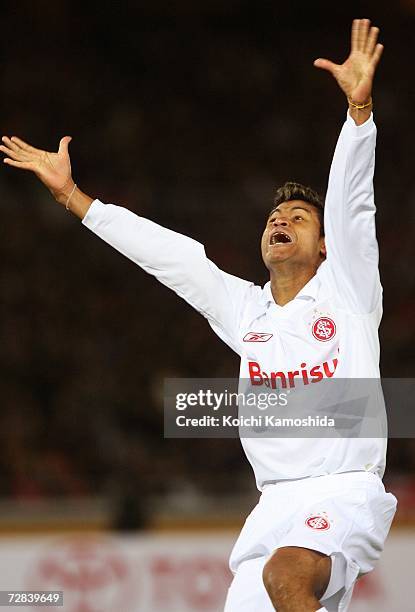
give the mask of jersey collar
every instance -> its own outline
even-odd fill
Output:
[[[311,300],[317,301],[318,291],[320,286],[320,282],[316,274],[315,276],[311,278],[308,282],[297,294],[292,300],[302,299]],[[271,303],[275,304],[275,302],[272,294],[270,280],[264,286],[263,290],[263,294],[265,302],[268,306],[270,302]]]

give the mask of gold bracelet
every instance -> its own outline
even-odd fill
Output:
[[[69,204],[70,201],[74,193],[77,186],[78,185],[74,184],[73,188],[68,198],[65,206],[67,211],[70,211]]]
[[[355,101],[354,103],[350,97],[348,97],[348,101],[350,105],[354,108],[358,110],[362,110],[374,104],[371,96],[370,99],[366,104],[356,104]]]

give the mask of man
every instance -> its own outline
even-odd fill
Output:
[[[348,117],[341,132],[330,173],[323,224],[321,202],[311,189],[290,182],[280,189],[262,237],[262,255],[271,277],[263,289],[221,271],[206,257],[202,245],[115,205],[104,205],[81,192],[72,180],[68,146],[71,137],[61,139],[58,153],[50,153],[33,148],[16,137],[2,138],[6,164],[33,171],[61,204],[82,219],[87,227],[180,295],[205,316],[216,333],[241,356],[240,376],[259,386],[279,377],[293,384],[300,376],[305,384],[333,376],[342,378],[379,378],[379,351],[377,331],[381,316],[382,291],[378,271],[378,254],[374,224],[373,175],[376,132],[372,115],[372,82],[383,48],[377,41],[378,30],[366,19],[353,21],[350,56],[341,66],[320,58],[314,64],[332,74],[349,101]],[[384,544],[396,508],[396,499],[385,491],[381,480],[385,466],[386,440],[382,438],[277,439],[247,438],[241,441],[255,473],[261,499],[247,520],[230,558],[234,576],[225,607],[226,612],[252,612],[276,609],[280,612],[305,612],[347,610],[356,578],[372,570]],[[250,342],[263,333],[267,342]]]

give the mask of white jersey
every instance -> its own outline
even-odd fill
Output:
[[[306,384],[330,377],[347,378],[379,378],[379,352],[378,329],[382,312],[382,288],[379,280],[373,187],[376,129],[372,115],[362,126],[357,126],[348,114],[337,144],[331,168],[325,206],[325,235],[327,258],[319,267],[316,274],[290,302],[283,306],[275,304],[268,282],[263,288],[223,272],[206,257],[204,247],[192,239],[164,228],[121,207],[94,201],[83,221],[88,228],[175,292],[206,317],[213,330],[241,357],[240,379],[249,379],[257,385],[277,381],[290,388],[299,378]],[[276,480],[300,478],[358,470],[374,472],[382,477],[385,466],[386,438],[327,438],[242,438],[242,444],[254,471],[258,488]]]

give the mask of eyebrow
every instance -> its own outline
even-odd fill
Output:
[[[298,210],[302,210],[308,212],[310,215],[311,213],[312,212],[308,209],[300,206],[295,206],[290,209],[290,211]],[[277,208],[273,210],[269,216],[269,218],[273,215],[278,212],[281,212],[278,207]]]

